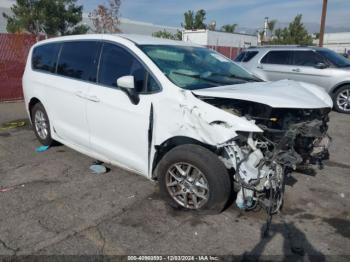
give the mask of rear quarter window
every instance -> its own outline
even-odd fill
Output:
[[[46,44],[35,47],[33,51],[32,58],[32,69],[37,70],[54,73],[56,69],[57,60],[59,51],[61,44],[59,43],[52,43],[50,44]]]
[[[247,62],[249,61],[258,54],[258,51],[245,51],[241,53],[240,53],[234,61],[239,62]]]

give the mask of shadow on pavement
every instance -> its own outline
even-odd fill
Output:
[[[268,236],[264,238],[265,224],[261,228],[261,238],[259,243],[249,252],[245,252],[243,256],[243,261],[260,261],[266,259],[272,259],[264,255],[262,255],[266,247],[269,243],[277,234],[281,234],[283,237],[283,255],[276,260],[283,261],[294,261],[303,260],[307,258],[307,260],[321,262],[326,260],[325,256],[320,252],[316,250],[313,246],[307,239],[304,233],[295,226],[294,223],[278,223],[271,225],[270,231]]]

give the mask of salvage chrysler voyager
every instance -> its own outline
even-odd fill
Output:
[[[38,140],[48,146],[57,141],[97,160],[116,165],[154,180],[158,180],[162,196],[174,207],[211,212],[221,212],[235,191],[237,207],[248,210],[259,206],[265,208],[271,214],[279,210],[283,202],[284,178],[299,165],[320,163],[329,156],[327,150],[330,139],[327,134],[328,115],[332,107],[332,100],[326,92],[315,85],[287,80],[264,82],[230,60],[216,52],[194,44],[142,36],[122,35],[89,35],[61,37],[42,41],[33,46],[30,51],[23,78],[23,85],[26,107]]]

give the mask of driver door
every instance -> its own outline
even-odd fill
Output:
[[[90,142],[92,149],[97,153],[109,159],[111,162],[144,175],[148,175],[148,153],[149,147],[148,132],[150,124],[150,115],[152,103],[160,94],[148,94],[148,87],[152,87],[154,92],[158,87],[154,87],[155,81],[152,82],[152,77],[141,63],[129,52],[124,48],[118,45],[110,43],[104,43],[102,49],[99,68],[97,84],[90,88],[90,92],[89,97],[93,97],[95,101],[89,100],[87,104],[87,115],[90,132]],[[135,89],[139,94],[140,99],[138,103],[134,104],[126,93],[116,86],[117,78],[128,75],[133,75],[135,80]]]

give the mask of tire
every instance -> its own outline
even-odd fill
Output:
[[[43,105],[39,102],[40,103],[35,104],[32,109],[31,111],[32,125],[34,132],[37,138],[42,145],[49,146],[53,145],[54,141],[51,136],[50,125],[49,119],[45,109]]]
[[[347,85],[340,88],[335,92],[333,97],[334,109],[339,112],[342,113],[350,114],[350,85]]]
[[[226,168],[216,155],[207,149],[201,146],[190,144],[178,146],[171,150],[163,157],[158,166],[157,171],[161,196],[173,207],[178,209],[193,210],[208,214],[213,214],[221,212],[225,207],[232,193],[232,180],[229,175]],[[180,173],[178,168],[184,172],[180,180]]]

